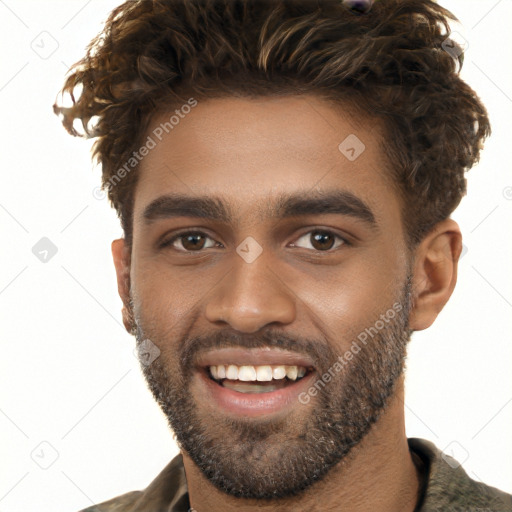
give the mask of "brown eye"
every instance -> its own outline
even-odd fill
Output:
[[[162,247],[171,246],[177,250],[183,252],[199,252],[203,249],[214,247],[217,243],[204,233],[200,232],[184,232],[175,236],[168,241],[163,243]]]
[[[196,234],[191,234],[181,237],[183,247],[187,250],[203,249],[205,242],[205,238],[202,234],[198,233]]]
[[[334,233],[326,230],[315,230],[307,233],[299,238],[296,243],[291,244],[294,246],[305,247],[299,243],[308,243],[314,250],[326,252],[332,249],[335,249],[344,244],[349,244],[344,239]]]
[[[335,238],[332,234],[325,232],[314,232],[311,236],[312,244],[315,249],[320,250],[328,250],[332,248],[335,242]]]

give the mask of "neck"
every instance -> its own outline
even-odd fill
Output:
[[[314,484],[297,496],[275,500],[265,500],[243,499],[230,496],[213,486],[192,461],[185,452],[182,452],[189,493],[191,507],[198,512],[235,512],[252,510],[282,512],[291,510],[313,512],[320,511],[324,512],[346,510],[353,512],[365,512],[369,510],[378,510],[382,512],[413,512],[417,501],[420,484],[420,477],[409,451],[405,432],[404,409],[404,387],[402,378],[397,384],[397,389],[388,406],[379,419],[364,439],[320,481]]]

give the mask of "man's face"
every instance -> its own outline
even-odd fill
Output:
[[[389,401],[402,370],[409,330],[410,277],[398,196],[390,183],[380,146],[382,133],[374,121],[357,118],[315,97],[290,97],[275,99],[215,99],[200,103],[161,140],[142,161],[135,195],[133,240],[130,275],[132,304],[138,343],[148,340],[159,348],[160,356],[148,366],[142,365],[151,390],[168,417],[180,446],[218,489],[239,497],[266,498],[294,495],[322,477],[363,439]],[[175,197],[213,201],[209,206],[178,202]],[[149,133],[170,118],[173,112],[154,119]]]

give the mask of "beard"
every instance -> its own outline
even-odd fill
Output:
[[[226,494],[239,498],[274,499],[294,496],[323,478],[334,465],[347,460],[348,453],[361,442],[386,408],[405,366],[406,348],[412,331],[408,328],[408,318],[411,305],[411,278],[409,275],[400,295],[387,312],[393,311],[393,317],[386,322],[375,320],[353,340],[360,349],[341,371],[332,371],[341,354],[334,349],[331,343],[299,337],[290,337],[273,329],[249,335],[235,331],[216,331],[210,335],[191,338],[186,337],[171,345],[178,348],[178,353],[168,357],[164,353],[150,364],[141,366],[150,390],[166,416],[180,449],[185,451],[210,482]],[[318,392],[306,405],[302,400],[288,416],[267,418],[234,418],[200,407],[194,398],[194,358],[203,351],[222,347],[275,348],[298,352],[309,356],[313,360],[318,381],[330,368],[332,379],[321,387],[316,385]],[[138,345],[149,338],[157,347],[172,346],[155,332],[144,332],[142,318],[137,318],[134,331]],[[366,344],[361,340],[366,332]]]

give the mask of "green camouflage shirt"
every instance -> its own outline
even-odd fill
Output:
[[[512,512],[512,496],[497,489],[475,481],[470,478],[456,460],[440,451],[433,443],[422,439],[410,438],[408,442],[411,451],[422,459],[427,476],[425,487],[415,512],[486,512],[505,511]],[[144,491],[131,492],[83,510],[80,512],[188,512],[190,507],[186,478],[181,453],[173,459]]]

